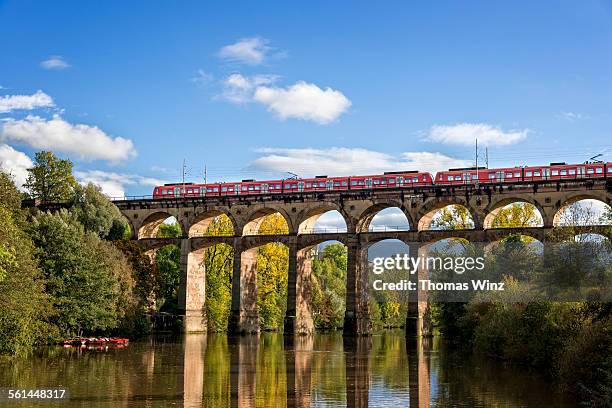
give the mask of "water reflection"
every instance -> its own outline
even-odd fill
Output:
[[[220,335],[190,335],[182,337],[152,337],[147,341],[131,343],[128,348],[119,350],[93,351],[52,347],[27,360],[0,361],[0,386],[26,388],[63,386],[70,390],[70,399],[61,406],[163,407],[170,406],[201,407],[328,407],[335,406],[362,407],[413,407],[446,406],[469,407],[504,406],[574,406],[573,402],[562,395],[542,377],[489,359],[479,359],[446,347],[436,339],[407,339],[401,331],[390,331],[373,337],[344,338],[338,333],[290,338],[268,333],[257,336],[231,337]],[[28,402],[23,401],[10,406],[34,406]]]

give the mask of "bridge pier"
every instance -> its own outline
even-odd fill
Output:
[[[187,333],[205,332],[207,327],[206,322],[206,316],[204,308],[205,304],[205,270],[204,259],[205,249],[192,250],[190,239],[182,239],[180,247],[181,255],[180,254],[181,283],[180,283],[178,304],[180,313],[184,315],[183,324],[183,331]]]
[[[429,311],[428,292],[422,290],[418,281],[424,280],[429,278],[429,272],[426,265],[420,262],[416,273],[411,275],[410,280],[417,282],[417,291],[409,293],[409,297],[408,310],[406,320],[405,329],[407,337],[419,337],[431,335],[431,320]],[[422,258],[427,257],[429,244],[414,244],[409,246],[410,256],[415,256]]]
[[[314,333],[314,321],[312,315],[311,306],[312,300],[311,275],[312,271],[311,254],[312,247],[298,250],[296,243],[291,243],[289,247],[287,308],[284,323],[284,333],[290,335],[304,335]]]
[[[232,289],[232,301],[228,331],[233,334],[242,334],[255,333],[259,332],[259,322],[257,304],[257,263],[258,249],[254,248],[243,250],[237,239],[234,243],[234,255]]]
[[[367,335],[371,333],[371,324],[369,316],[369,292],[367,248],[361,246],[357,237],[347,240],[348,253],[346,293],[346,308],[344,321],[343,334],[346,336],[363,335]]]

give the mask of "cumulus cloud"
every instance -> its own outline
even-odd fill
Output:
[[[132,141],[121,137],[112,137],[108,135],[98,127],[81,124],[71,124],[57,115],[49,120],[36,116],[28,115],[25,119],[19,120],[11,118],[5,119],[0,129],[0,140],[21,143],[37,149],[44,149],[73,154],[84,160],[106,160],[110,162],[119,162],[136,155],[136,151]]]
[[[326,124],[334,121],[352,105],[351,101],[341,92],[328,87],[323,89],[314,84],[300,81],[286,88],[276,87],[261,86],[256,89],[254,96],[254,100],[266,106],[269,111],[274,113],[281,119],[293,118],[311,121],[321,124]]]
[[[435,125],[431,127],[426,137],[429,141],[455,145],[474,145],[476,138],[480,144],[491,146],[496,145],[507,145],[515,143],[525,139],[530,131],[529,129],[512,130],[504,131],[501,128],[482,123],[462,123],[454,125]]]
[[[397,156],[360,148],[352,148],[335,147],[326,149],[319,149],[305,148],[299,149],[277,148],[261,148],[256,151],[263,155],[249,164],[250,170],[261,171],[294,172],[303,177],[325,174],[330,175],[353,175],[376,174],[386,171],[419,170],[433,173],[453,167],[460,167],[470,165],[469,161],[452,158],[443,154],[435,152],[405,152]]]
[[[96,170],[90,170],[86,171],[77,171],[74,173],[79,183],[84,185],[90,183],[97,185],[102,189],[102,192],[110,197],[120,198],[125,196],[125,191],[128,186],[148,186],[152,187],[164,184],[164,181],[158,179],[132,174],[126,174]]]
[[[41,67],[45,69],[52,70],[62,70],[70,67],[71,65],[67,63],[63,57],[59,55],[54,55],[41,62]]]
[[[0,113],[6,113],[15,110],[32,110],[37,108],[50,107],[55,106],[53,98],[39,89],[37,92],[31,95],[7,95],[0,98]]]
[[[0,169],[12,176],[16,185],[22,190],[28,175],[27,170],[33,166],[32,160],[24,153],[16,150],[9,146],[4,144],[0,144]]]
[[[259,65],[263,63],[272,48],[268,46],[269,40],[260,37],[242,38],[235,43],[222,47],[218,54],[220,58],[230,62],[241,63],[249,65]]]
[[[233,103],[242,104],[252,101],[255,90],[258,86],[267,85],[275,82],[279,77],[275,75],[263,75],[245,76],[239,73],[235,73],[230,75],[222,82],[223,90],[220,96],[221,98]]]

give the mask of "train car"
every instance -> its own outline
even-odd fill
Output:
[[[482,167],[468,167],[466,168],[456,168],[437,173],[435,179],[434,184],[439,185],[450,185],[473,184],[479,183],[481,184],[507,182],[516,182],[522,180],[522,167],[489,169]]]
[[[430,173],[414,171],[399,171],[397,172],[386,172],[382,175],[358,176],[350,176],[349,181],[350,189],[382,189],[393,188],[410,187],[432,185],[433,183],[433,179]]]

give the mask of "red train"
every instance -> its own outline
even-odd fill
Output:
[[[155,187],[153,193],[153,198],[190,197],[265,194],[277,194],[302,192],[401,188],[434,185],[484,184],[508,183],[555,180],[594,178],[606,178],[612,174],[612,162],[606,163],[594,163],[576,164],[552,163],[548,166],[522,166],[492,169],[484,168],[461,168],[438,172],[434,179],[429,172],[410,171],[386,172],[381,175],[338,177],[319,176],[311,178],[257,181],[251,179],[237,182],[197,184],[191,183],[173,183]]]

